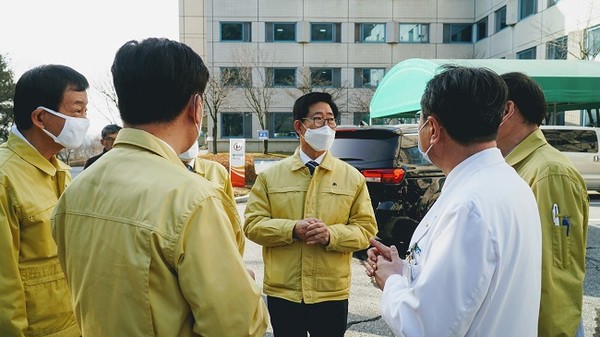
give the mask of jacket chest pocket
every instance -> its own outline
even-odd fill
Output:
[[[41,223],[48,222],[51,217],[52,213],[57,202],[57,198],[53,197],[49,197],[28,201],[30,202],[23,203],[24,207],[21,216],[21,222],[25,227],[29,227],[34,226]]]
[[[21,261],[25,262],[32,260],[36,260],[42,257],[56,256],[56,245],[52,237],[50,218],[51,218],[56,203],[56,199],[38,200],[38,204],[25,209],[21,215],[20,230],[21,239],[20,242],[20,249]]]
[[[319,194],[317,206],[318,208],[318,213],[328,223],[347,223],[350,215],[352,206],[355,198],[355,191],[347,189],[330,187],[324,187]]]
[[[283,187],[279,187],[269,188],[268,192],[272,216],[274,218],[296,218],[298,219],[302,218],[303,207],[305,200],[307,191],[307,187],[299,186],[287,186]]]

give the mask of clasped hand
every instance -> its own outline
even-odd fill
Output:
[[[396,274],[403,275],[403,264],[407,263],[400,258],[397,249],[394,245],[389,247],[378,241],[374,237],[369,240],[372,246],[367,252],[368,257],[365,265],[366,273],[369,277],[373,277],[377,287],[383,290],[387,279],[392,275]]]
[[[328,226],[320,219],[314,218],[306,218],[298,221],[295,226],[293,231],[294,233],[294,237],[303,241],[308,245],[316,245],[314,244],[328,245],[330,240],[330,235]]]

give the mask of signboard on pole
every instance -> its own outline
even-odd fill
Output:
[[[230,156],[229,160],[230,164],[230,177],[232,186],[237,187],[245,187],[245,139],[235,139],[231,138],[230,141]]]

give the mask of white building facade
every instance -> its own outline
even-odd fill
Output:
[[[295,100],[305,92],[317,90],[331,92],[341,112],[339,123],[356,125],[368,121],[368,104],[376,86],[388,70],[400,61],[410,58],[448,59],[485,58],[581,59],[595,56],[600,45],[600,0],[302,0],[180,0],[180,41],[189,45],[203,57],[211,72],[217,92],[213,97],[224,97],[214,118],[217,122],[216,133],[218,151],[228,151],[228,138],[247,138],[249,151],[259,150],[257,130],[269,130],[269,148],[270,152],[289,151],[290,144],[298,144],[293,129],[292,107]],[[208,106],[211,100],[210,95],[205,103],[208,137],[213,137],[213,123]]]

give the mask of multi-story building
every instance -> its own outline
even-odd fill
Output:
[[[333,94],[341,112],[340,123],[357,125],[369,119],[368,104],[377,85],[387,71],[397,63],[408,58],[462,59],[467,58],[502,58],[557,59],[594,58],[600,47],[600,0],[319,0],[180,0],[180,40],[195,49],[205,60],[215,81],[216,97],[225,96],[215,116],[219,152],[226,149],[228,138],[242,137],[258,144],[258,130],[269,129],[270,151],[288,150],[291,143],[297,144],[292,126],[292,107],[294,100],[304,92],[322,89]],[[208,112],[208,136],[212,136],[213,119]],[[204,110],[215,111],[209,96]]]

